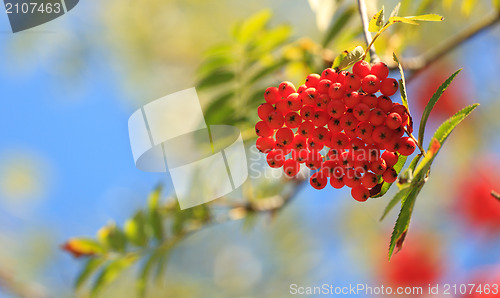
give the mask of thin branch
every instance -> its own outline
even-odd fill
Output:
[[[464,43],[484,31],[496,25],[500,22],[500,13],[493,14],[495,15],[484,18],[476,24],[459,33],[427,52],[419,56],[413,57],[414,58],[403,59],[402,65],[408,70],[413,70],[412,79],[424,70],[444,56]],[[390,65],[390,67],[397,67],[397,65]]]
[[[406,133],[417,145],[417,146],[425,158],[426,152],[418,141],[413,135],[413,134],[409,132],[405,127],[404,129]]]
[[[365,42],[366,42],[367,46],[372,44],[372,38],[371,34],[368,29],[369,23],[366,8],[366,4],[364,0],[358,0],[358,8],[362,23]],[[380,60],[376,53],[374,45],[373,45],[369,48],[370,58],[370,62],[373,63],[379,62]]]
[[[491,190],[491,195],[496,199],[500,201],[500,193],[495,192],[497,191]]]

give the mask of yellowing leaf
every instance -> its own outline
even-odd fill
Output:
[[[419,25],[418,23],[406,17],[400,17],[396,16],[389,19],[389,24],[391,24],[398,23],[398,22],[410,24],[415,25]]]
[[[441,16],[436,14],[426,14],[424,15],[420,15],[416,16],[406,17],[408,19],[415,21],[443,21],[444,19],[445,18]]]
[[[344,69],[348,67],[358,61],[361,60],[364,54],[364,49],[360,46],[356,46],[356,47],[343,51],[340,55],[336,57],[333,63],[332,68],[340,69]]]
[[[384,22],[384,9],[382,6],[382,9],[377,13],[373,16],[369,23],[369,27],[368,28],[370,32],[376,32],[380,30]]]
[[[70,253],[77,258],[83,256],[91,256],[99,254],[103,252],[102,246],[97,242],[91,239],[83,238],[71,238],[66,243],[61,246],[62,249]]]

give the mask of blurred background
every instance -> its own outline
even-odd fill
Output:
[[[257,118],[255,107],[262,101],[262,89],[287,79],[300,86],[307,74],[324,68],[324,61],[353,45],[363,45],[360,20],[353,1],[246,1],[238,0],[202,1],[196,0],[107,1],[82,1],[69,13],[47,24],[12,35],[7,16],[0,17],[0,85],[2,90],[0,116],[0,297],[87,297],[88,289],[84,287],[75,294],[73,284],[85,261],[61,250],[61,245],[74,236],[94,237],[101,227],[113,222],[120,226],[139,209],[147,205],[147,196],[157,184],[164,185],[163,196],[172,194],[170,178],[166,173],[144,173],[135,168],[129,144],[127,122],[133,112],[146,103],[173,92],[196,86],[209,124],[234,124],[243,131],[249,147],[254,139],[252,131]],[[436,88],[457,69],[464,68],[432,112],[427,130],[431,132],[444,120],[466,105],[478,102],[482,105],[451,136],[434,165],[429,181],[418,198],[405,248],[387,263],[387,247],[397,211],[392,211],[383,222],[378,220],[395,189],[382,198],[359,203],[350,198],[348,191],[327,188],[319,192],[306,185],[274,217],[267,214],[252,217],[252,221],[238,220],[207,227],[186,238],[172,249],[162,282],[149,284],[147,297],[287,297],[292,282],[301,286],[319,286],[325,283],[343,286],[360,283],[372,285],[414,285],[500,282],[500,203],[488,194],[493,188],[500,192],[500,93],[499,76],[500,25],[492,25],[464,43],[413,77],[408,81],[408,97],[414,120],[418,119]],[[399,15],[412,15],[431,12],[443,15],[445,22],[394,26],[375,45],[383,61],[390,63],[393,50],[401,57],[407,58],[425,53],[446,40],[494,15],[493,1],[403,1]],[[133,297],[137,266],[133,266],[100,292],[103,297]],[[397,1],[368,1],[369,17],[383,6],[390,12]],[[265,23],[259,31],[252,31],[244,21],[256,15]],[[261,181],[255,187],[266,183],[268,195],[282,190],[277,182]],[[221,72],[217,67],[225,63],[236,67],[233,74]],[[248,72],[255,72],[249,82],[241,78]],[[323,9],[312,9],[318,2]]]

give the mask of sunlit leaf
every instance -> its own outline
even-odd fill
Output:
[[[382,196],[387,193],[388,189],[389,190],[393,183],[392,183],[383,182],[378,184],[370,190],[370,196],[373,198],[377,198]],[[398,161],[393,167],[396,171],[399,174],[407,160],[407,156],[401,155],[399,155],[398,160]]]
[[[414,21],[442,21],[445,19],[441,16],[436,14],[426,14],[422,15],[407,17],[404,18]]]
[[[464,16],[470,16],[472,10],[476,5],[477,0],[463,0],[462,3],[461,7],[461,11]]]
[[[356,9],[354,6],[352,6],[348,8],[338,17],[334,19],[336,20],[333,24],[328,30],[323,41],[322,46],[325,48],[333,41],[348,23],[352,16],[355,15]]]
[[[356,46],[356,47],[343,51],[340,55],[336,57],[333,63],[332,68],[339,69],[344,69],[355,63],[360,60],[361,60],[364,55],[364,51],[363,47],[359,46]]]
[[[103,258],[89,258],[82,269],[79,273],[76,279],[75,285],[75,289],[79,289],[92,275],[95,272],[100,268],[103,263],[104,265],[105,259]]]
[[[432,110],[437,102],[448,87],[461,70],[460,68],[458,71],[457,71],[448,78],[437,90],[433,95],[427,104],[422,115],[421,122],[420,120],[419,135],[418,140],[419,144],[423,144],[424,138],[424,134],[427,121]]]
[[[401,2],[398,2],[397,4],[392,11],[389,17],[390,18],[397,16],[398,16],[400,7],[401,7]]]
[[[124,232],[129,241],[134,244],[138,246],[143,246],[147,244],[148,237],[147,236],[146,229],[145,224],[146,226],[146,220],[144,215],[141,210],[136,213],[134,217],[126,221],[124,225]]]
[[[275,63],[262,69],[255,74],[249,79],[249,84],[253,84],[273,73],[279,70],[285,66],[288,62],[288,60],[286,59],[281,59]]]
[[[94,297],[104,287],[108,285],[112,282],[126,269],[139,259],[139,256],[136,254],[129,254],[120,257],[111,262],[103,267],[96,280],[92,288],[91,293]]]
[[[399,81],[399,84],[402,101],[403,105],[407,108],[408,112],[410,111],[408,103],[406,87],[405,80],[404,72],[402,67],[395,53],[393,53],[393,60],[397,63],[401,78]]]
[[[235,75],[233,72],[223,69],[219,69],[204,76],[197,84],[197,89],[200,90],[226,83],[234,79]]]
[[[411,189],[409,185],[406,186],[399,190],[389,202],[384,211],[380,219],[381,222],[393,208],[395,206],[402,201],[403,197],[404,198],[410,193]]]
[[[395,16],[397,17],[393,17],[389,18],[388,22],[389,24],[400,23],[398,22],[405,23],[415,25],[419,25],[416,21],[412,20],[407,17],[403,17]]]
[[[97,255],[103,253],[104,249],[101,244],[94,240],[89,238],[72,238],[62,245],[62,249],[70,253],[75,257],[88,256],[92,256]]]
[[[373,16],[369,23],[368,30],[371,32],[378,32],[384,24],[384,7],[382,7],[382,9]]]
[[[263,10],[253,15],[248,19],[243,22],[237,34],[237,39],[242,43],[246,43],[250,40],[256,37],[256,34],[265,28],[265,27],[271,18],[272,14],[270,10]]]

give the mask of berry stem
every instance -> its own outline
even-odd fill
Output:
[[[500,193],[495,192],[497,191],[491,190],[491,195],[496,199],[500,201]]]
[[[377,36],[378,38],[379,32],[373,40],[368,28],[369,24],[366,8],[366,4],[364,0],[358,0],[358,8],[362,23],[364,36],[366,44],[367,44],[367,48],[364,55],[362,59],[364,60],[368,51],[369,51],[370,55],[370,61],[372,64],[381,61],[376,53],[375,48],[373,45],[373,41],[374,41]]]
[[[424,157],[425,157],[426,153],[424,149],[423,149],[421,145],[415,137],[405,128],[404,129],[406,133],[410,138],[414,140],[418,147]]]

